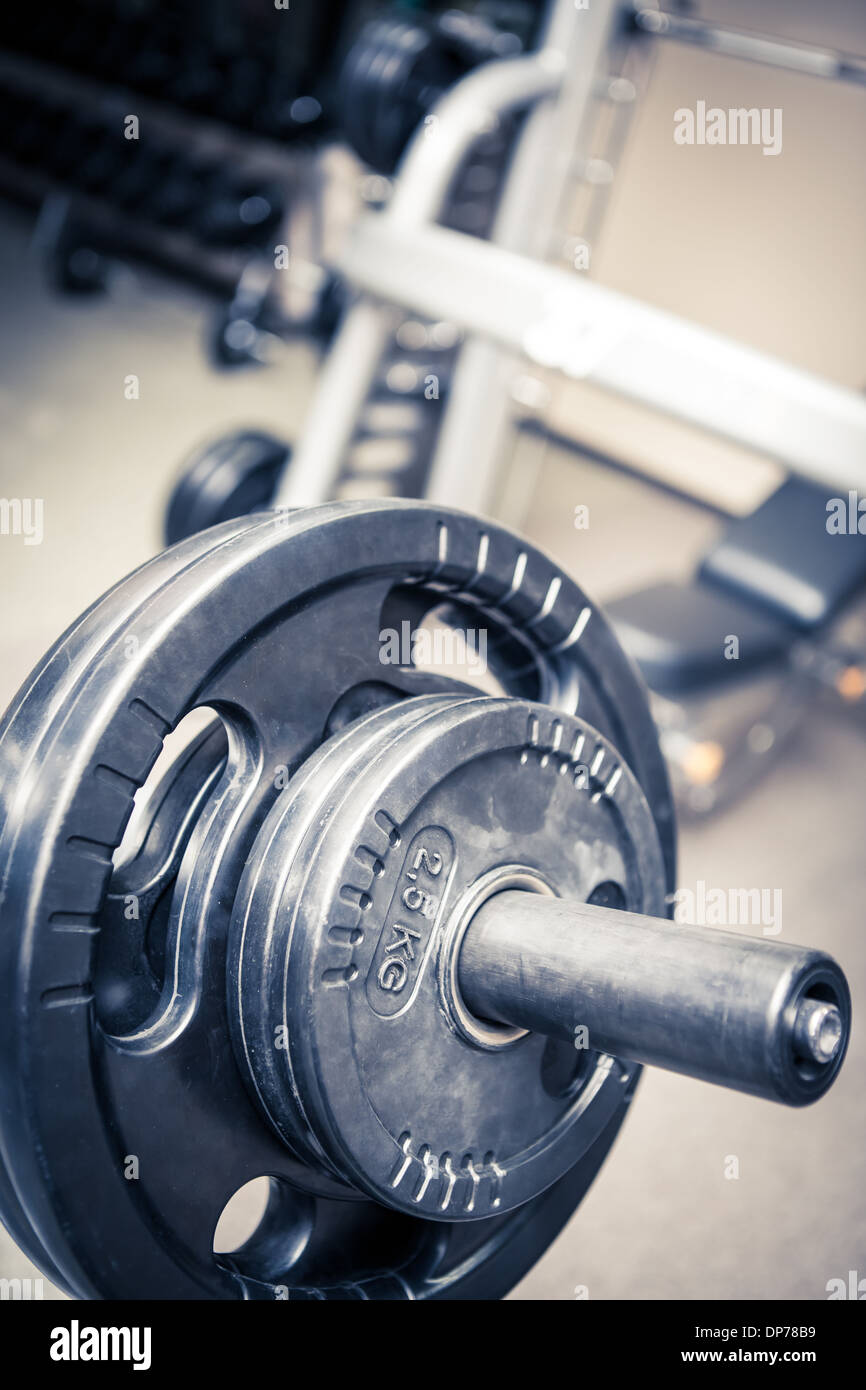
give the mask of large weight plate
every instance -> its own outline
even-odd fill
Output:
[[[84,613],[45,656],[10,705],[0,727],[0,841],[14,833],[10,818],[17,766],[24,761],[20,749],[25,748],[32,732],[39,729],[43,709],[53,696],[56,702],[63,702],[66,653],[73,636],[81,656],[96,650],[106,619],[120,627],[150,584],[158,585],[214,544],[214,535],[203,541],[198,536],[166,553],[122,582]],[[61,1288],[69,1293],[73,1291],[42,1243],[7,1169],[5,1138],[11,1132],[4,1114],[0,1129],[0,1217],[20,1248]],[[0,959],[13,959],[18,948],[15,934],[19,925],[8,918],[6,889],[0,891]],[[243,527],[243,523],[220,528],[226,536]],[[2,1054],[10,1069],[14,1064],[11,1054]],[[0,1087],[6,1074],[0,1065]],[[42,708],[37,690],[41,690]]]
[[[642,686],[600,614],[549,560],[505,531],[432,506],[391,502],[345,504],[227,524],[171,550],[116,587],[63,637],[16,698],[0,729],[0,871],[2,883],[0,1058],[4,1216],[26,1249],[52,1278],[85,1297],[274,1297],[274,1284],[292,1286],[294,1296],[493,1297],[503,1292],[537,1259],[591,1180],[623,1116],[617,1115],[589,1154],[539,1200],[467,1237],[367,1202],[339,1200],[325,1178],[315,1185],[251,1104],[229,1048],[225,996],[225,940],[229,915],[249,846],[276,796],[275,771],[297,769],[334,727],[333,709],[360,713],[390,688],[393,698],[449,687],[433,675],[381,665],[381,628],[447,599],[471,624],[483,610],[502,687],[574,711],[611,738],[642,784],[658,825],[672,887],[673,837],[667,780]],[[196,705],[216,709],[229,735],[225,769],[203,798],[171,881],[161,995],[142,1017],[125,975],[104,940],[114,860],[140,788],[171,729]],[[224,1203],[244,1183],[265,1173],[275,1182],[264,1230],[236,1259],[214,1259],[212,1233]],[[126,1178],[130,1156],[136,1158],[138,1177]]]

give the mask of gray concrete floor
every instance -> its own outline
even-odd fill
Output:
[[[826,947],[844,963],[854,992],[855,1026],[848,1063],[836,1087],[814,1110],[790,1111],[661,1073],[646,1074],[614,1151],[567,1229],[511,1297],[571,1300],[580,1285],[592,1299],[824,1299],[827,1281],[855,1270],[866,1277],[866,1183],[864,1179],[865,1033],[856,1021],[866,1001],[866,936],[863,931],[866,740],[853,726],[815,716],[773,772],[744,803],[681,834],[681,884],[782,889],[785,938]],[[46,538],[38,548],[0,537],[0,708],[55,639],[95,597],[158,549],[164,501],[184,453],[206,436],[249,422],[291,436],[299,427],[316,364],[301,345],[287,350],[280,369],[228,377],[208,369],[202,348],[209,309],[197,296],[148,274],[122,271],[109,298],[91,302],[62,301],[46,292],[38,267],[26,255],[28,224],[7,211],[0,214],[0,496],[44,498]],[[698,246],[689,282],[683,246],[671,251],[661,222],[654,227],[650,273],[634,276],[644,219],[629,240],[631,193],[615,209],[604,270],[612,283],[684,310],[676,295],[685,287],[690,314],[852,383],[862,378],[862,316],[842,268],[862,277],[862,264],[839,247],[863,223],[863,190],[832,205],[831,193],[843,176],[839,141],[808,167],[821,173],[821,197],[808,205],[833,230],[833,254],[798,256],[809,237],[788,234],[784,267],[777,257],[780,223],[771,217],[765,232],[776,260],[771,295],[754,244],[746,250],[750,272],[738,301],[731,293],[736,257],[723,273],[701,271],[723,263]],[[620,473],[602,469],[574,452],[549,446],[522,523],[594,595],[603,599],[636,583],[685,571],[715,528],[707,514]],[[792,36],[863,46],[863,10],[834,0],[820,10],[833,32],[809,24],[814,7],[774,0],[765,28],[782,28],[783,12],[798,17]],[[34,1271],[0,1230],[0,1276],[25,1277]],[[811,280],[805,319],[794,289],[805,263]],[[709,207],[708,224],[725,247],[724,205]],[[590,531],[572,529],[575,504],[590,505]],[[140,400],[124,400],[124,378],[134,372],[141,382]],[[739,1179],[724,1177],[729,1155],[739,1158]],[[634,195],[652,202],[637,170]],[[729,16],[749,22],[749,6],[740,3]]]

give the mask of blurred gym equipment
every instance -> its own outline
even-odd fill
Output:
[[[324,275],[312,286],[310,268],[321,253],[307,210],[322,194],[313,152],[332,129],[333,85],[343,32],[358,5],[336,0],[307,7],[286,25],[277,8],[127,2],[123,0],[89,0],[77,7],[74,27],[60,0],[51,0],[37,11],[8,9],[0,19],[0,109],[6,134],[0,159],[0,193],[21,202],[42,207],[36,235],[57,288],[78,292],[104,289],[112,261],[138,257],[192,280],[231,305],[248,295],[264,250],[273,269],[275,243],[292,242],[300,280],[283,298],[259,307],[266,329],[277,333],[326,328],[318,323],[316,297],[328,290]],[[218,325],[212,354],[225,365],[256,358],[239,350],[239,330],[225,344]]]
[[[580,10],[564,0],[549,6],[534,50],[474,67],[439,98],[405,149],[387,205],[358,219],[332,270],[354,293],[323,370],[303,436],[271,500],[288,507],[357,492],[346,473],[384,356],[409,321],[421,340],[442,322],[466,336],[449,375],[447,403],[425,417],[436,433],[410,483],[431,499],[488,510],[509,437],[534,395],[521,360],[543,374],[554,369],[777,459],[795,474],[753,518],[737,523],[702,566],[700,585],[675,592],[668,586],[623,602],[612,610],[622,638],[658,695],[657,708],[682,805],[693,812],[712,811],[760,774],[820,694],[830,689],[845,706],[860,706],[866,683],[866,650],[861,623],[852,642],[836,629],[862,599],[866,572],[862,536],[829,536],[823,489],[866,491],[866,398],[606,289],[552,263],[586,242],[587,228],[563,230],[578,184],[609,188],[635,89],[634,35],[669,36],[825,78],[863,83],[864,66],[857,60],[611,3]],[[487,240],[448,224],[449,199],[477,139],[519,115]],[[409,478],[375,450],[362,482],[364,493],[410,491]],[[426,58],[431,31],[425,28],[404,52],[407,69]],[[412,120],[436,84],[401,74],[415,94]],[[597,145],[600,110],[610,117],[604,159],[586,157]],[[727,636],[740,635],[736,661],[726,659]],[[804,556],[803,527],[817,539],[813,557]],[[377,68],[367,53],[365,101]],[[350,102],[359,78],[349,56]],[[600,216],[597,198],[590,208],[593,238]],[[370,44],[391,51],[374,26]],[[777,529],[784,528],[780,555],[772,554]]]
[[[438,98],[473,68],[502,54],[520,51],[532,31],[537,14],[529,4],[494,4],[487,7],[499,22],[455,9],[435,16],[397,11],[366,23],[350,46],[338,82],[343,133],[357,153],[376,170],[391,172],[418,128],[431,136]],[[460,336],[453,324],[402,318],[381,350],[332,493],[343,497],[379,495],[424,496]],[[444,193],[437,217],[446,226],[473,236],[490,236],[518,122],[506,114],[487,130],[474,132]],[[266,360],[270,353],[267,338],[282,331],[278,320],[267,324],[269,297],[279,276],[263,263],[252,296],[239,296],[222,331],[223,343],[232,332],[238,360]],[[202,451],[220,469],[226,452],[235,453],[233,437],[213,441],[183,465],[169,508],[166,535],[168,543],[192,532],[183,520],[185,507],[202,477]],[[326,324],[329,344],[352,290],[338,272],[329,272],[316,307],[317,322]],[[206,514],[211,524],[243,511],[235,500],[210,510],[204,495],[190,516],[198,526]],[[275,439],[271,445],[285,448],[285,473],[290,472],[291,449]],[[372,185],[368,201],[384,195],[379,182]],[[277,477],[272,490],[262,506],[275,500]]]
[[[545,7],[494,2],[468,10],[368,13],[368,7],[333,6],[330,46],[321,28],[293,32],[293,53],[226,18],[203,40],[192,13],[131,18],[117,9],[123,39],[78,32],[70,61],[82,81],[108,78],[117,52],[130,88],[194,117],[171,137],[156,111],[140,144],[122,139],[122,101],[44,89],[50,25],[15,17],[8,46],[31,56],[32,68],[1,66],[18,173],[32,167],[79,183],[74,198],[50,185],[38,227],[57,284],[83,292],[105,285],[113,252],[152,238],[200,277],[211,275],[226,296],[209,346],[224,367],[266,362],[282,335],[301,329],[331,347],[299,446],[251,428],[208,442],[185,465],[167,511],[168,542],[257,506],[309,504],[332,496],[419,495],[487,511],[517,428],[537,418],[547,375],[554,370],[772,457],[795,474],[749,530],[750,578],[744,587],[708,558],[696,585],[634,596],[612,609],[623,639],[657,694],[656,709],[682,805],[696,813],[720,806],[763,769],[819,695],[829,692],[846,708],[862,707],[866,647],[856,611],[864,588],[860,537],[823,537],[842,569],[805,575],[798,528],[824,524],[820,487],[866,492],[866,400],[855,394],[587,281],[579,252],[595,239],[650,45],[669,40],[862,86],[864,64],[845,55],[725,29],[682,14],[600,0],[586,10],[554,0]],[[339,127],[372,169],[346,238],[286,226],[304,203],[322,212],[321,141]],[[762,547],[779,523],[794,529],[769,591]],[[817,617],[785,612],[804,583],[826,599]],[[109,189],[113,218],[101,225],[89,199]],[[234,143],[240,130],[266,137],[269,153]],[[274,251],[292,245],[287,275],[274,269]],[[243,148],[250,173],[225,169]],[[727,636],[739,636],[737,660],[724,659]],[[102,26],[109,6],[91,7]]]
[[[866,576],[866,542],[858,530],[837,534],[828,530],[827,489],[793,476],[753,513],[732,523],[709,551],[692,583],[662,583],[609,604],[609,614],[626,649],[635,657],[657,698],[653,704],[681,806],[696,813],[714,810],[745,790],[782,748],[819,697],[830,693],[839,706],[863,710],[866,697],[866,632],[861,609]],[[857,632],[846,637],[846,619],[853,617]]]

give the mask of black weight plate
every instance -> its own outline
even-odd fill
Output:
[[[15,770],[4,763],[2,744],[6,727],[17,722],[17,737],[27,739],[27,713],[18,719],[19,711],[32,687],[41,682],[58,690],[65,663],[64,653],[73,634],[85,650],[99,631],[109,608],[113,608],[115,619],[121,625],[135,600],[143,571],[138,571],[123,581],[89,609],[50,650],[7,710],[0,733],[0,804],[4,809],[4,817],[12,795],[11,780]],[[4,1126],[0,1124],[0,1218],[19,1246],[38,1267],[63,1290],[71,1294],[73,1290],[43,1245],[32,1222],[30,1204],[23,1204],[6,1166]],[[215,537],[211,536],[203,541],[197,537],[160,557],[144,568],[148,574],[147,582],[158,584],[212,546]],[[10,944],[4,924],[0,939],[0,950]],[[4,896],[0,894],[0,920],[5,919]],[[233,534],[239,526],[222,528],[225,534]],[[122,588],[125,598],[111,602]]]
[[[165,542],[169,545],[225,521],[266,509],[272,504],[281,477],[290,455],[290,447],[272,436],[256,431],[243,431],[228,435],[205,445],[186,462],[168,504],[165,526]]]
[[[360,32],[347,57],[339,78],[340,111],[344,132],[362,159],[383,173],[392,174],[415,130],[440,97],[480,62],[518,51],[522,43],[517,35],[503,32],[476,16],[471,17],[457,11],[434,17],[417,13],[408,19],[396,14],[370,21]]]
[[[438,689],[435,678],[381,665],[382,618],[451,600],[502,637],[503,683],[580,714],[614,741],[643,784],[673,871],[672,821],[667,779],[641,685],[603,619],[552,562],[505,531],[432,506],[395,502],[333,505],[225,525],[162,555],[113,590],[64,636],[21,691],[0,728],[0,873],[4,887],[0,936],[0,988],[8,1005],[0,1018],[0,1144],[8,1182],[32,1229],[36,1261],[83,1297],[274,1297],[275,1282],[308,1296],[442,1297],[499,1296],[537,1259],[595,1173],[622,1117],[559,1184],[509,1217],[493,1218],[472,1238],[365,1202],[338,1200],[325,1179],[316,1183],[265,1125],[249,1098],[229,1047],[225,991],[225,942],[229,915],[250,844],[277,795],[274,769],[297,769],[330,728],[329,714],[352,689],[386,682],[403,695]],[[205,795],[178,867],[163,952],[168,964],[158,1007],[121,1034],[107,1027],[99,993],[112,989],[110,952],[101,940],[114,861],[140,787],[170,731],[190,708],[215,708],[228,731],[228,762],[212,793]],[[277,1185],[269,1219],[278,1224],[231,1259],[212,1255],[214,1225],[231,1193],[264,1173]],[[138,1159],[138,1179],[123,1175],[129,1156]]]
[[[370,713],[314,753],[269,813],[248,859],[235,904],[230,939],[230,1004],[237,1051],[268,1117],[290,1146],[386,1205],[433,1220],[474,1221],[521,1206],[571,1169],[605,1129],[632,1078],[630,1064],[607,1057],[590,1060],[565,1045],[568,1084],[551,1088],[539,1083],[552,1045],[545,1037],[473,1022],[461,1001],[455,966],[463,930],[478,901],[516,880],[583,902],[614,881],[630,911],[665,915],[665,881],[655,822],[636,781],[611,746],[584,722],[516,697],[427,695]],[[280,1029],[286,1046],[273,1047]]]
[[[465,70],[443,51],[431,25],[420,18],[409,20],[390,17],[370,22],[361,33],[350,51],[339,80],[341,117],[345,133],[363,160],[383,172],[392,172],[408,140],[425,113],[420,101],[422,93],[443,90]],[[416,74],[420,68],[426,73],[425,81],[420,81]]]

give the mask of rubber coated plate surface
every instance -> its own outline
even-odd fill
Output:
[[[321,747],[273,807],[256,840],[236,898],[230,941],[230,997],[236,1040],[267,1114],[292,1148],[390,1207],[436,1220],[475,1221],[515,1208],[542,1192],[584,1156],[618,1108],[637,1068],[554,1040],[489,1025],[475,1031],[460,999],[455,959],[472,908],[507,878],[581,903],[616,890],[628,910],[664,915],[665,883],[657,832],[646,799],[613,748],[583,721],[513,697],[423,696],[369,715]]]

